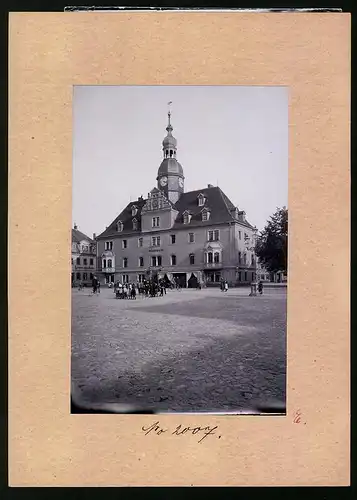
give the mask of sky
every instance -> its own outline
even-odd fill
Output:
[[[91,237],[93,233],[100,234],[117,216],[129,202],[146,195],[157,184],[156,177],[163,156],[162,141],[166,135],[168,102],[172,100],[171,111],[171,120],[174,136],[177,140],[177,159],[183,167],[185,178],[185,191],[198,190],[211,184],[220,188],[240,210],[245,210],[247,220],[261,231],[270,216],[279,207],[288,206],[288,87],[198,86],[75,86],[73,98],[73,221],[81,231]]]

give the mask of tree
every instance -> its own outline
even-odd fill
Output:
[[[265,227],[257,237],[255,252],[260,262],[268,271],[272,273],[280,271],[286,272],[287,270],[288,229],[288,211],[285,206],[282,208],[277,208],[276,212],[270,217]]]

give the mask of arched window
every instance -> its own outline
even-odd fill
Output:
[[[134,218],[132,222],[133,222],[133,230],[137,230],[138,228],[138,224],[137,219]]]
[[[118,221],[117,224],[117,230],[118,232],[122,232],[123,230],[123,223],[120,221]]]
[[[171,149],[170,151],[170,157],[174,156],[173,155],[173,151]]]
[[[108,268],[111,268],[112,266],[112,259],[108,259]]]
[[[207,257],[207,262],[209,263],[213,263],[213,254],[212,252],[208,252]]]
[[[101,267],[106,268],[107,267],[106,264],[106,259],[103,259],[103,266]]]
[[[245,253],[244,252],[243,259],[244,264],[248,263],[247,262],[247,254]]]
[[[219,263],[220,261],[220,256],[219,252],[215,252],[214,255],[214,263]]]

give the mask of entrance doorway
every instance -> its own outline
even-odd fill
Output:
[[[188,281],[188,288],[197,288],[198,286],[198,280],[196,276],[192,273]]]
[[[186,279],[186,273],[174,273],[173,276],[175,282],[178,283],[181,288],[186,288],[187,284]]]

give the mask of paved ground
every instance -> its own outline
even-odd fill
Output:
[[[254,399],[285,401],[286,365],[286,288],[267,289],[263,297],[248,297],[248,288],[239,288],[223,293],[218,289],[170,291],[163,297],[132,300],[116,300],[112,290],[102,288],[100,296],[90,296],[88,291],[73,291],[72,302],[72,379],[81,390],[84,397],[94,401],[115,401],[123,403],[151,406],[164,411],[221,411],[246,409]]]

